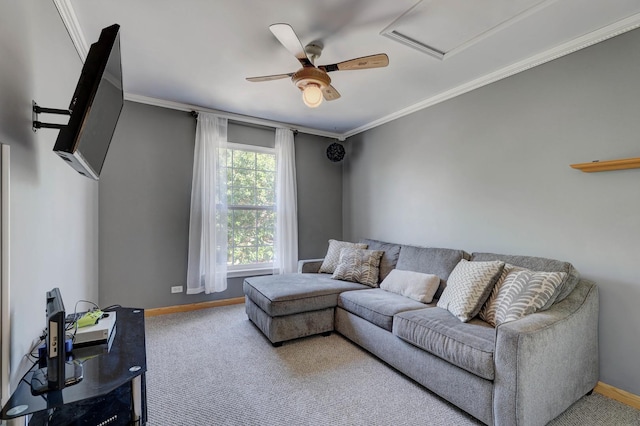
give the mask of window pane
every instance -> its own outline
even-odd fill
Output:
[[[232,163],[234,168],[238,168],[255,169],[256,153],[251,152],[247,151],[234,150],[233,161]]]
[[[257,251],[256,247],[250,246],[246,247],[242,246],[240,247],[236,247],[235,251],[237,252],[236,259],[236,264],[248,264],[257,263]]]
[[[237,187],[252,187],[256,186],[256,174],[255,170],[251,169],[242,169],[234,168],[231,183],[232,186]]]
[[[258,247],[257,261],[261,263],[269,263],[273,262],[274,255],[273,252],[273,247],[271,246],[269,247]]]
[[[234,209],[229,211],[234,213],[232,215],[233,219],[231,224],[234,228],[251,227],[256,227],[256,212],[251,210],[236,210]]]
[[[275,189],[275,173],[273,172],[257,171],[255,175],[256,177],[256,187],[261,188]]]
[[[248,262],[244,261],[246,260],[244,254],[243,256],[243,251],[241,247],[236,247],[234,248],[233,249],[233,259],[234,257],[233,265],[240,265]]]
[[[234,231],[234,235],[233,242],[235,246],[255,246],[257,239],[256,232],[257,234],[257,229],[254,227],[249,227],[245,228],[236,228]]]
[[[236,266],[273,262],[273,247],[275,220],[275,173],[276,162],[274,154],[252,152],[229,148],[227,158],[227,196],[229,208],[228,231],[228,264]],[[267,205],[270,209],[260,209]]]
[[[275,193],[273,189],[256,189],[256,205],[263,206],[273,206],[275,198]]]
[[[232,200],[227,202],[232,205],[240,205],[249,206],[254,205],[255,201],[255,188],[243,187],[234,187],[233,190]]]
[[[274,229],[270,228],[257,228],[256,236],[257,244],[260,246],[272,246],[274,241]]]
[[[265,228],[270,228],[275,229],[275,211],[271,210],[262,210],[257,212],[257,226]]]
[[[257,162],[256,170],[275,171],[276,162],[275,161],[275,155],[271,154],[258,153],[256,158]]]

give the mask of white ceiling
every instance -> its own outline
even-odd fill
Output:
[[[98,37],[101,29],[115,23],[120,24],[124,87],[126,99],[184,109],[212,110],[282,123],[341,139],[375,126],[640,26],[640,0],[394,0],[95,0],[54,0],[81,57]],[[390,62],[387,68],[331,72],[332,84],[343,97],[312,110],[302,103],[300,92],[289,79],[255,83],[245,81],[247,77],[295,72],[301,65],[269,31],[269,24],[287,22],[294,28],[303,45],[313,41],[320,41],[325,47],[315,65],[325,65],[372,54],[387,53]],[[427,46],[442,52],[443,60],[393,39],[399,34],[414,40],[420,48]]]

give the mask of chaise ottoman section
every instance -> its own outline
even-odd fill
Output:
[[[246,278],[243,284],[244,294],[266,313],[271,316],[281,316],[329,308],[336,308],[338,295],[344,291],[372,288],[361,284],[331,279],[329,275],[323,276],[316,274],[296,274],[289,274],[262,276]]]
[[[251,277],[244,280],[243,289],[245,296],[245,308],[248,317],[265,335],[273,344],[293,339],[332,331],[334,327],[334,309],[337,305],[337,297],[343,291],[369,289],[370,287],[360,284],[331,279],[330,275],[308,274],[296,274]]]
[[[245,300],[245,308],[248,318],[258,327],[274,346],[279,346],[282,342],[298,338],[319,334],[331,332],[334,328],[334,308],[328,308],[320,310],[299,313],[290,315],[275,317],[270,316],[257,306],[247,297]]]

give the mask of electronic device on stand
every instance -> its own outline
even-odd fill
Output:
[[[83,369],[83,379],[72,386],[68,385],[56,390],[49,390],[39,394],[32,392],[31,384],[33,377],[40,368],[37,363],[26,373],[3,408],[0,417],[4,420],[16,419],[20,417],[31,416],[27,423],[32,426],[122,424],[145,425],[147,420],[146,395],[146,356],[144,314],[144,309],[118,307],[104,312],[117,315],[118,320],[107,342],[88,345],[73,348],[71,361],[67,365],[81,365]],[[104,318],[93,326],[99,325]]]
[[[66,314],[61,294],[59,288],[55,288],[47,292],[46,299],[46,315],[47,323],[46,332],[45,355],[46,359],[44,367],[35,370],[30,382],[32,393],[37,395],[52,391],[61,390],[66,386],[70,386],[79,382],[83,379],[82,365],[77,363],[67,363],[67,352],[71,349],[67,347],[66,328]]]

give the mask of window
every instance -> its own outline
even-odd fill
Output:
[[[275,188],[276,162],[274,149],[228,143],[226,163],[227,167],[228,240],[228,270],[233,270],[272,267],[274,258],[275,210]]]

